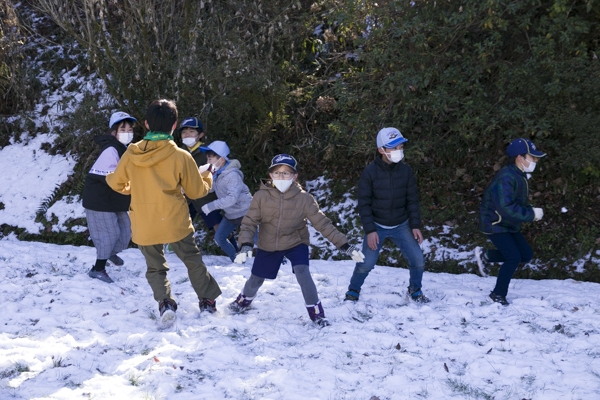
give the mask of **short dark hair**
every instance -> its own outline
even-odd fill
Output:
[[[172,133],[173,129],[173,125],[177,122],[178,116],[178,112],[174,101],[165,99],[158,100],[154,100],[149,106],[146,113],[146,121],[150,130],[150,131],[159,132]]]
[[[520,155],[515,155],[517,156],[508,156],[506,160],[504,165],[511,165],[515,164],[516,160],[516,158]],[[521,155],[519,156],[525,157],[524,153],[523,155]]]
[[[214,157],[221,158],[221,156],[220,156],[215,152],[211,150],[208,150],[206,153],[207,157]]]
[[[109,133],[116,132],[117,132],[119,128],[123,125],[127,123],[128,124],[133,128],[135,128],[135,121],[131,119],[126,119],[113,124],[113,125],[110,129]]]

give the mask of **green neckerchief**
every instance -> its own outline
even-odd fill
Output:
[[[143,138],[143,140],[157,141],[162,140],[174,140],[173,136],[164,132],[156,131],[149,131]]]

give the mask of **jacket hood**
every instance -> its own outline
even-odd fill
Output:
[[[163,161],[172,155],[177,151],[177,147],[173,141],[169,140],[163,140],[155,141],[143,140],[136,143],[133,143],[128,146],[128,151],[131,156],[131,161],[136,165],[142,167],[151,167]]]
[[[244,176],[240,168],[241,168],[241,163],[236,159],[231,159],[223,171],[218,174],[224,176],[230,173],[237,173],[241,176],[242,180]]]
[[[100,146],[101,147],[105,147],[112,146],[118,144],[124,148],[127,147],[120,142],[119,142],[117,138],[116,137],[109,134],[106,135],[96,136],[93,138],[94,142]]]
[[[116,137],[109,134],[105,135],[97,136],[93,138],[94,142],[99,146],[102,152],[109,147],[114,147],[117,151],[120,158],[126,150],[127,146],[118,141]]]

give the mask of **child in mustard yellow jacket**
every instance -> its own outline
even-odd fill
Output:
[[[155,100],[150,105],[146,113],[145,126],[149,131],[142,141],[131,144],[121,159],[115,171],[107,176],[106,181],[112,189],[118,192],[131,194],[130,216],[132,228],[132,239],[139,247],[146,260],[147,266],[146,277],[153,291],[155,300],[159,302],[159,308],[162,323],[166,325],[175,322],[177,305],[172,295],[167,273],[169,268],[164,255],[163,244],[170,243],[175,254],[181,259],[188,269],[190,281],[200,301],[200,311],[216,312],[216,299],[221,293],[220,287],[207,270],[193,238],[194,229],[189,214],[188,206],[183,191],[191,198],[199,198],[206,195],[212,187],[212,177],[207,165],[199,170],[191,155],[176,145],[171,135],[177,124],[177,109],[174,102],[167,100]]]

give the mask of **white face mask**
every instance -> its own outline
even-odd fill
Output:
[[[196,138],[190,137],[192,138],[188,137],[182,139],[183,144],[187,146],[189,148],[193,147],[196,143],[197,143]]]
[[[133,132],[121,132],[123,133],[118,133],[117,137],[119,142],[123,143],[121,144],[127,145],[132,141],[133,137]]]
[[[528,160],[529,164],[526,168],[522,163],[523,167],[523,171],[527,173],[530,173],[534,171],[536,166],[536,162],[535,162]]]
[[[294,181],[293,179],[286,180],[280,179],[277,180],[273,179],[272,181],[274,186],[282,193],[285,193],[291,186]]]
[[[218,158],[214,163],[208,162],[211,164],[212,168],[212,172],[214,173],[224,166],[226,162],[227,161],[222,158]]]
[[[386,156],[390,162],[394,163],[398,163],[400,161],[404,158],[404,154],[403,150],[392,150],[389,155],[387,152],[385,152]]]

